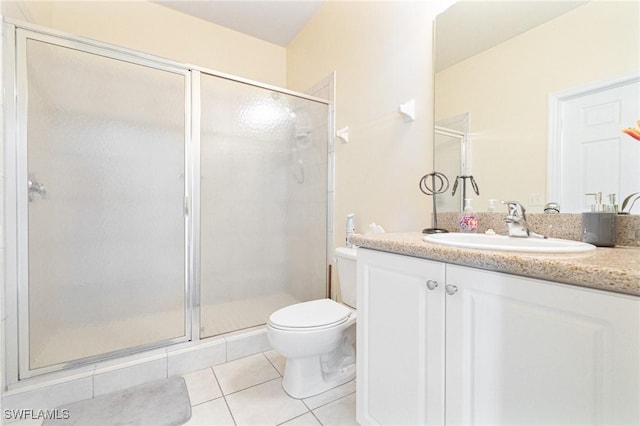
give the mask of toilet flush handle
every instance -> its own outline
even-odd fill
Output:
[[[431,290],[435,290],[438,286],[438,282],[433,280],[427,280],[426,284],[428,289]]]

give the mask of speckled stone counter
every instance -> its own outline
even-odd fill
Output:
[[[423,241],[423,234],[418,232],[408,233],[358,234],[351,236],[351,242],[361,247],[483,269],[576,285],[640,296],[640,247],[597,248],[594,253],[584,254],[538,254],[469,249],[449,247]]]
[[[536,214],[527,214],[527,222],[533,231],[551,238],[559,238],[580,241],[582,236],[581,214]],[[617,215],[617,231],[616,246],[640,246],[640,215]],[[476,212],[479,220],[479,227],[478,232],[484,232],[490,228],[499,233],[506,233],[505,213]],[[438,224],[440,228],[446,229],[450,232],[457,232],[459,213],[455,212],[444,212],[438,214]]]

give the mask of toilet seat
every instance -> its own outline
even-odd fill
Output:
[[[269,318],[269,326],[278,329],[296,331],[309,331],[330,328],[338,325],[347,321],[351,314],[351,310],[344,306],[330,299],[320,299],[291,305],[278,310],[271,314]]]

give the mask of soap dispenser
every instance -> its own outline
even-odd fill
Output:
[[[356,246],[350,242],[350,238],[355,232],[354,215],[355,214],[351,213],[347,215],[347,218],[345,228],[345,243],[346,247],[351,248]]]
[[[478,224],[478,218],[471,205],[472,199],[468,198],[465,198],[463,211],[459,218],[459,228],[461,232],[473,233],[477,232]]]
[[[616,238],[616,224],[617,214],[614,206],[602,204],[602,192],[595,193],[588,193],[584,195],[593,195],[595,199],[591,207],[591,211],[582,213],[582,241],[592,244],[599,247],[611,247],[615,246]]]

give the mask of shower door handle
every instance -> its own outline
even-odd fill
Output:
[[[47,191],[45,186],[36,179],[35,175],[29,174],[28,179],[28,198],[29,202],[33,202],[38,195],[42,199],[46,198]]]

